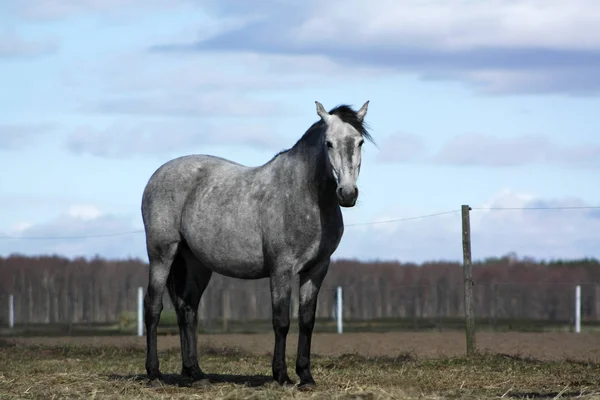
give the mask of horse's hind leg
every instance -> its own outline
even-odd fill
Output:
[[[178,242],[173,242],[164,246],[153,248],[149,253],[149,281],[148,286],[144,300],[144,313],[147,341],[146,369],[149,379],[153,380],[161,377],[157,352],[157,328],[163,306],[162,300],[166,284],[172,264],[178,249]]]
[[[199,366],[197,352],[197,311],[201,297],[211,278],[212,271],[202,266],[194,257],[184,243],[183,243],[172,267],[167,286],[173,303],[176,310],[179,328],[182,359],[182,376],[196,381],[206,378]]]

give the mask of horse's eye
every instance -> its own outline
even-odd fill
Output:
[[[327,147],[331,149],[332,147],[333,149],[333,145],[332,142],[328,141],[326,143]]]
[[[361,140],[358,144],[359,148],[360,147],[364,144],[364,140]]]

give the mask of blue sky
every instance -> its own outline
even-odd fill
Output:
[[[140,204],[143,187],[154,170],[170,158],[193,153],[215,154],[249,165],[259,165],[293,144],[316,119],[315,99],[329,108],[344,102],[358,107],[370,99],[367,121],[378,146],[366,145],[359,184],[361,196],[356,207],[343,210],[346,224],[377,222],[459,209],[462,203],[475,207],[600,206],[600,74],[600,5],[590,0],[450,1],[333,0],[328,2],[307,1],[95,0],[6,0],[0,10],[0,237],[0,255],[19,253],[146,258],[143,233],[81,239],[39,240],[30,237],[69,237],[125,233],[142,229]],[[545,259],[558,258],[600,257],[597,234],[600,228],[600,211],[592,209],[531,211],[472,211],[474,259],[511,253]],[[348,227],[335,257],[408,261],[461,260],[460,214],[456,213],[415,220]]]

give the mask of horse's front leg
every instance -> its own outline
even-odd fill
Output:
[[[300,386],[305,388],[315,385],[310,369],[311,342],[314,325],[318,294],[322,283],[329,266],[329,259],[327,261],[316,265],[312,268],[306,271],[300,272],[300,288],[299,293],[300,299],[298,320],[299,318],[299,328],[298,347],[296,365],[296,372],[300,379]]]
[[[289,272],[273,274],[270,278],[272,307],[272,320],[275,337],[274,351],[272,365],[273,378],[282,385],[289,384],[293,384],[288,375],[285,358],[286,348],[286,340],[290,325],[290,302],[292,274],[290,270]]]

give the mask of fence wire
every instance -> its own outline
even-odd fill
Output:
[[[0,270],[3,281],[0,287],[0,326],[7,326],[9,317],[8,297],[14,294],[14,320],[17,325],[24,326],[38,324],[117,324],[124,326],[135,320],[137,286],[147,287],[147,267],[134,269],[123,276],[119,271],[119,265],[99,262],[82,265],[77,269],[63,265],[50,269],[15,268]],[[452,329],[462,327],[464,316],[464,294],[460,265],[450,266],[447,273],[410,272],[414,275],[390,272],[390,268],[408,268],[388,265],[386,271],[361,276],[334,269],[329,273],[319,296],[317,316],[321,321],[332,321],[335,316],[335,290],[340,285],[344,292],[344,320],[353,321],[358,326],[368,320],[370,329]],[[582,285],[581,313],[583,324],[590,327],[600,325],[600,278],[599,274],[582,275],[581,269],[563,274],[572,278],[567,281],[548,279],[532,278],[518,273],[513,264],[514,275],[520,280],[495,279],[487,278],[484,269],[474,268],[476,274],[474,292],[477,329],[525,330],[530,329],[570,329],[575,315],[574,294],[576,285]],[[215,275],[199,306],[200,326],[207,330],[232,329],[232,322],[269,321],[271,317],[269,280],[247,281],[242,282]],[[137,234],[142,234],[143,230],[92,235],[53,237],[0,237],[0,239],[39,240],[47,239],[64,240]],[[600,208],[583,206],[579,207],[473,207],[472,210],[508,211],[513,210],[575,210]],[[352,226],[395,223],[458,213],[458,209],[397,219],[348,224]],[[292,315],[298,314],[297,283],[292,296]],[[165,310],[173,321],[173,307],[165,295]],[[513,259],[503,267],[507,272]]]

